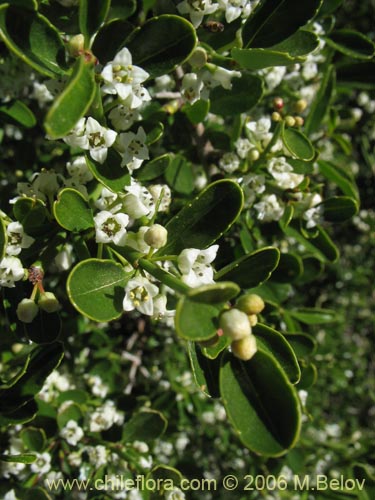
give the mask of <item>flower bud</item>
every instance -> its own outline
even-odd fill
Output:
[[[161,248],[166,245],[168,233],[166,229],[162,226],[158,224],[154,224],[147,230],[144,236],[144,241],[151,247],[157,249]]]
[[[257,322],[258,322],[258,318],[256,314],[251,314],[249,315],[248,316],[248,317],[251,327],[256,326]]]
[[[207,53],[205,49],[201,47],[197,47],[189,59],[188,62],[191,66],[198,68],[202,68],[207,62]]]
[[[259,151],[257,149],[253,148],[252,148],[249,152],[248,154],[251,161],[257,161],[259,159],[260,155]]]
[[[289,115],[285,117],[285,124],[288,126],[293,127],[295,124],[295,118],[293,116]]]
[[[295,103],[294,108],[297,113],[302,113],[307,107],[307,101],[304,99],[300,99]]]
[[[282,98],[280,97],[275,97],[273,101],[273,105],[276,110],[281,110],[284,106],[284,102]]]
[[[38,313],[39,308],[38,307],[32,299],[24,298],[18,305],[16,312],[17,316],[19,320],[25,323],[31,323],[34,319]]]
[[[251,334],[251,328],[248,317],[245,313],[236,308],[232,308],[232,309],[221,314],[220,319],[219,325],[225,335],[229,337],[233,340],[239,340]]]
[[[236,307],[248,315],[255,315],[260,313],[264,309],[265,305],[264,301],[259,295],[255,294],[246,294],[239,298],[236,304]]]
[[[41,296],[38,302],[38,306],[43,310],[48,313],[57,312],[60,308],[60,304],[55,295],[51,292],[44,292]]]
[[[282,118],[281,114],[275,111],[275,112],[272,113],[271,117],[272,121],[276,122],[280,122],[282,119]]]
[[[244,361],[248,361],[253,357],[257,350],[256,340],[254,335],[250,335],[242,339],[233,341],[231,345],[231,350],[234,356]]]
[[[300,116],[295,116],[294,119],[295,117],[295,122],[296,126],[302,126],[304,123],[304,119]]]
[[[82,53],[84,49],[84,38],[83,34],[79,34],[74,36],[69,40],[69,41],[67,46],[69,54],[74,57],[76,57]]]

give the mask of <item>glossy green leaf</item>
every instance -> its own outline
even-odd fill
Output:
[[[109,19],[126,19],[136,12],[137,5],[137,0],[112,0],[108,16]]]
[[[319,17],[322,16],[327,16],[333,13],[343,2],[343,0],[323,0],[322,6],[321,7],[319,11]]]
[[[164,176],[166,181],[170,187],[178,193],[185,194],[190,194],[195,188],[195,180],[194,173],[192,165],[183,155],[177,154],[173,158],[165,171]]]
[[[65,47],[56,28],[43,16],[36,12],[29,10],[24,10],[5,4],[0,7],[0,36],[9,49],[34,69],[44,75],[52,78],[61,75],[65,75]]]
[[[294,206],[292,205],[287,205],[281,218],[279,221],[280,228],[283,230],[288,226],[293,218],[294,214]]]
[[[192,104],[186,103],[182,109],[182,111],[186,114],[189,119],[191,123],[196,124],[203,122],[207,115],[209,111],[210,107],[210,102],[206,100],[200,99]]]
[[[356,201],[352,198],[345,196],[334,196],[336,197],[329,198],[325,200],[317,206],[322,210],[322,212],[325,220],[331,222],[343,222],[350,219],[357,213],[358,209],[358,205]]]
[[[38,457],[34,454],[28,453],[21,453],[23,454],[13,455],[0,455],[0,461],[6,462],[9,463],[16,463],[29,464],[33,463],[36,459]]]
[[[327,324],[334,323],[338,321],[338,316],[334,310],[315,308],[301,308],[294,311],[289,311],[292,317],[305,324],[311,325],[320,324]]]
[[[16,100],[14,101],[10,101],[1,105],[0,108],[0,116],[3,116],[5,120],[15,124],[26,128],[30,128],[34,127],[36,123],[36,119],[34,114],[22,101]]]
[[[367,37],[360,32],[348,29],[339,29],[330,33],[326,36],[324,38],[327,44],[345,55],[355,59],[370,60],[374,55],[374,43]]]
[[[337,70],[337,78],[338,84],[343,85],[347,87],[358,89],[365,89],[370,90],[375,89],[375,62],[361,62],[359,63],[349,63],[338,65]]]
[[[130,35],[135,29],[133,25],[124,19],[115,19],[102,26],[95,37],[92,47],[92,52],[99,59],[100,64],[104,65],[110,61],[112,61],[118,52],[125,46],[126,42]]]
[[[304,29],[300,29],[290,37],[275,45],[271,48],[272,50],[287,53],[293,57],[305,56],[314,51],[319,45],[319,39],[316,34],[310,31]]]
[[[175,325],[176,331],[183,339],[194,341],[202,341],[210,339],[216,334],[218,327],[218,318],[221,310],[224,304],[220,304],[200,303],[184,295],[179,301],[176,308]]]
[[[224,354],[222,358],[222,364],[220,376],[220,390],[225,408],[229,419],[243,444],[253,452],[266,456],[280,456],[295,444],[299,434],[301,422],[300,405],[295,389],[278,363],[274,360],[272,356],[262,351],[258,351],[250,361],[244,362],[239,360],[229,353]]]
[[[11,0],[12,6],[30,10],[34,11],[38,9],[38,7],[37,0]],[[0,0],[0,4],[8,4],[11,2],[8,0]]]
[[[168,73],[188,59],[195,47],[197,42],[195,31],[190,23],[181,17],[173,15],[162,15],[150,19],[135,31],[128,42],[127,47],[131,53],[133,58],[133,63],[141,67],[153,77]]]
[[[249,288],[257,286],[268,279],[278,264],[280,254],[278,249],[273,247],[266,247],[255,251],[248,255],[242,257],[221,269],[215,274],[215,280],[219,280],[223,279],[237,283],[242,288]]]
[[[130,175],[128,169],[125,167],[121,167],[121,157],[113,148],[109,148],[107,158],[102,165],[86,155],[86,162],[88,167],[93,175],[99,182],[112,191],[116,193],[124,191],[124,187],[130,184]]]
[[[299,284],[308,283],[314,281],[321,275],[324,269],[324,264],[321,260],[311,256],[306,256],[308,257],[303,258],[303,272],[301,276],[297,280]]]
[[[216,359],[222,351],[224,351],[230,345],[231,341],[229,337],[225,335],[221,335],[215,343],[211,344],[210,340],[206,343],[201,343],[200,346],[202,354],[206,357],[210,359]]]
[[[37,315],[31,323],[24,323],[24,329],[28,338],[33,342],[40,344],[48,344],[56,341],[61,333],[62,325],[61,318],[57,312],[51,313],[47,313],[40,309]]]
[[[232,57],[242,68],[256,70],[277,66],[286,66],[302,62],[306,59],[302,57],[294,57],[287,53],[275,50],[258,48],[250,49],[244,49],[234,48],[231,52]]]
[[[220,398],[219,382],[220,364],[221,364],[220,357],[213,359],[209,359],[204,355],[202,353],[201,348],[197,343],[191,342],[189,344],[189,356],[192,370],[195,381],[200,390],[208,396],[215,398]]]
[[[67,289],[68,295],[74,307],[82,314],[98,322],[110,321],[121,316],[123,310],[122,303],[125,295],[124,288],[128,279],[126,273],[121,265],[109,260],[89,259],[79,263],[74,267],[69,276],[67,282]]]
[[[78,404],[74,402],[70,404],[64,405],[63,410],[58,412],[57,419],[57,423],[60,430],[64,428],[69,421],[74,421],[78,423],[83,419],[83,412],[81,408]]]
[[[312,103],[310,110],[305,122],[305,130],[308,135],[318,130],[319,127],[330,108],[334,96],[336,79],[335,67],[331,65],[327,67],[315,98]]]
[[[88,48],[90,39],[98,30],[101,25],[104,21],[107,15],[111,2],[111,0],[79,0],[79,24],[81,33],[85,36],[85,44]]]
[[[135,414],[127,423],[126,421],[123,428],[122,441],[125,442],[132,442],[138,440],[144,442],[152,441],[160,436],[165,432],[167,425],[167,420],[161,412],[154,410],[148,410]]]
[[[31,353],[30,361],[27,368],[26,372],[18,379],[16,383],[7,389],[0,389],[0,412],[7,414],[13,412],[31,400],[41,389],[47,376],[60,364],[64,354],[62,343],[56,342],[49,345],[36,347]]]
[[[19,198],[13,206],[13,212],[15,217],[23,226],[25,233],[31,236],[36,236],[45,233],[49,228],[48,222],[49,220],[49,215],[44,203],[37,199],[24,197],[26,198]]]
[[[313,354],[317,346],[317,344],[314,338],[310,336],[305,334],[295,333],[285,333],[284,335],[286,339],[291,346],[294,352],[298,359],[305,358]]]
[[[32,399],[13,411],[5,413],[0,413],[0,425],[3,426],[22,424],[24,424],[33,420],[38,412],[38,407],[34,399]]]
[[[291,383],[294,384],[298,382],[301,374],[297,359],[293,350],[282,334],[275,330],[265,325],[259,323],[252,328],[252,331],[256,338],[258,349],[264,351],[268,354],[272,355],[282,368],[287,375]]]
[[[229,180],[220,180],[211,184],[201,191],[197,197],[186,205],[179,213],[172,218],[166,226],[168,233],[168,243],[160,253],[165,254],[178,254],[184,249],[188,247],[202,249],[206,248],[212,244],[228,230],[240,214],[243,203],[243,192],[236,182]]]
[[[32,452],[42,452],[46,445],[46,435],[44,429],[32,427],[27,427],[21,430],[20,436],[24,445],[26,449]]]
[[[0,219],[0,261],[2,260],[5,254],[5,251],[7,243],[7,236],[5,224],[3,219],[1,217]]]
[[[300,131],[294,128],[286,128],[284,127],[281,134],[283,142],[285,146],[292,155],[298,159],[305,161],[309,161],[313,159],[315,154],[314,148],[312,144],[306,136]]]
[[[337,247],[333,242],[331,238],[325,230],[320,226],[316,226],[317,234],[312,241],[314,245],[325,257],[328,261],[332,262],[336,262],[339,257],[339,251]]]
[[[298,390],[302,390],[301,389],[305,390],[309,389],[312,385],[314,385],[316,381],[318,376],[316,367],[314,364],[310,364],[305,367],[304,366],[301,372],[301,378],[298,384]]]
[[[310,253],[317,258],[326,261],[336,262],[339,254],[337,248],[324,230],[318,226],[316,236],[315,238],[309,239],[302,235],[300,230],[294,222],[284,229],[286,235],[293,238],[297,241]]]
[[[164,174],[170,163],[172,159],[172,154],[167,153],[142,164],[141,167],[133,172],[133,177],[140,181],[148,181],[153,180],[159,177]]]
[[[194,288],[187,292],[187,296],[193,301],[201,303],[210,304],[220,304],[228,301],[234,298],[240,293],[240,289],[238,285],[234,283],[230,282],[221,282],[212,284],[204,285]]]
[[[58,198],[54,203],[53,210],[56,221],[66,230],[78,232],[94,227],[93,214],[84,196],[77,190],[70,188],[65,188],[58,193]]]
[[[279,263],[272,275],[271,280],[282,283],[289,283],[299,278],[303,271],[303,265],[301,257],[294,254],[288,253],[281,253]]]
[[[311,0],[308,2],[302,2],[299,0],[264,0],[254,10],[245,23],[242,29],[242,38],[244,47],[262,48],[271,47],[279,43],[293,35],[298,29],[306,24],[317,12],[321,4],[321,0]]]
[[[82,404],[86,403],[87,399],[88,399],[89,395],[85,390],[77,389],[68,389],[68,390],[60,392],[57,398],[56,402],[60,405],[64,402],[67,401],[72,401],[78,404]]]
[[[242,73],[241,78],[233,78],[232,83],[232,89],[229,91],[220,86],[214,88],[210,93],[210,110],[212,113],[226,116],[233,116],[251,110],[260,100],[263,94],[263,81],[260,77],[250,74]]]
[[[327,161],[320,160],[318,161],[319,169],[320,173],[327,179],[335,183],[345,195],[346,195],[359,201],[359,196],[357,188],[354,182],[355,181],[351,182],[344,174],[339,167]]]
[[[94,97],[96,88],[94,78],[94,72],[92,63],[87,63],[82,55],[74,64],[73,72],[62,93],[55,100],[46,117],[44,125],[47,133],[52,138],[58,138],[67,135],[74,127],[79,120],[87,112]]]

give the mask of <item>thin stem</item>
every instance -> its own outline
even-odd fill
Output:
[[[103,251],[103,243],[98,243],[97,253],[97,257],[98,259],[102,259]]]

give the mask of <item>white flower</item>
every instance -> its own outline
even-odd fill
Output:
[[[19,222],[12,222],[7,226],[6,233],[7,231],[8,241],[6,251],[7,255],[15,256],[19,254],[22,249],[30,247],[35,240],[31,237],[25,234],[23,227]]]
[[[60,188],[63,183],[64,179],[60,174],[56,174],[53,170],[48,171],[44,169],[40,173],[36,173],[32,175],[29,182],[17,183],[17,191],[19,195],[30,197],[35,197],[43,201],[45,201],[56,193]],[[14,204],[18,197],[10,201]]]
[[[109,400],[104,403],[104,405],[91,414],[89,427],[91,432],[98,432],[109,429],[111,427],[115,424],[120,425],[124,422],[124,417],[122,413],[118,412],[113,401]]]
[[[271,121],[268,117],[263,117],[256,121],[251,121],[246,123],[245,127],[248,132],[250,136],[255,142],[262,141],[269,139],[272,134],[270,134],[271,125]]]
[[[230,23],[236,19],[241,16],[244,17],[248,17],[251,11],[251,4],[249,0],[219,0],[219,4],[221,9],[225,10],[225,17],[227,22]]]
[[[126,187],[125,189],[127,192],[123,199],[123,204],[124,210],[131,218],[136,219],[145,216],[152,217],[155,212],[155,206],[153,198],[150,192],[143,186],[135,181],[132,181],[131,185]]]
[[[109,113],[109,117],[115,129],[120,130],[127,130],[131,127],[133,123],[139,119],[140,115],[138,111],[131,108],[122,104],[114,107]]]
[[[66,167],[70,175],[76,179],[80,183],[85,184],[93,179],[93,176],[87,165],[86,160],[84,156],[77,156],[73,161],[66,164]]]
[[[165,500],[185,500],[186,498],[186,496],[184,492],[178,488],[174,486],[173,490],[170,490],[166,492],[165,496]]]
[[[94,218],[96,234],[96,242],[101,243],[108,243],[112,242],[120,246],[124,246],[126,241],[126,228],[129,222],[129,219],[128,215],[121,213],[114,214],[107,211],[100,211]]]
[[[95,207],[101,210],[105,210],[114,213],[118,212],[122,206],[121,202],[114,206],[114,202],[118,199],[118,195],[111,191],[107,187],[103,187],[101,192],[101,196],[95,202]]]
[[[243,159],[246,158],[248,153],[252,147],[252,145],[248,139],[244,138],[239,138],[235,143],[236,151],[239,157]]]
[[[38,474],[43,475],[49,472],[51,468],[51,455],[47,452],[40,453],[42,454],[37,453],[37,457],[35,461],[31,464],[31,471]]]
[[[212,4],[212,0],[184,0],[177,5],[177,10],[182,14],[189,14],[192,23],[195,28],[199,26],[202,20],[205,15],[211,14],[217,10],[219,4]]]
[[[72,265],[74,260],[73,251],[73,247],[70,243],[66,243],[59,252],[56,256],[54,260],[54,263],[59,271],[65,271],[69,269]]]
[[[154,297],[153,304],[154,308],[153,315],[154,319],[160,319],[165,317],[167,318],[174,317],[175,313],[175,310],[167,310],[167,296],[164,294],[158,294],[158,295]]]
[[[78,426],[77,422],[73,420],[69,420],[62,430],[61,429],[60,434],[70,445],[74,446],[77,445],[78,441],[80,441],[84,435],[83,429],[79,426]]]
[[[133,448],[139,452],[140,453],[146,453],[149,451],[149,447],[147,443],[140,441],[137,440],[133,442]]]
[[[102,92],[106,94],[117,94],[121,100],[125,100],[130,97],[131,100],[130,107],[133,108],[139,107],[143,102],[138,95],[133,95],[133,89],[137,87],[149,77],[149,74],[141,68],[136,66],[132,65],[132,56],[127,48],[123,48],[116,55],[113,61],[109,62],[104,68],[101,74],[105,84],[101,87]]]
[[[254,205],[254,207],[258,213],[258,219],[267,222],[274,220],[276,221],[280,219],[284,212],[284,206],[280,203],[275,194],[267,194],[262,197],[261,201]]]
[[[143,128],[139,126],[137,133],[129,132],[120,133],[116,142],[116,147],[122,156],[121,166],[127,166],[130,172],[140,167],[144,160],[149,158],[148,149],[146,145],[146,134]]]
[[[100,376],[96,375],[92,375],[88,376],[87,381],[91,388],[92,393],[96,396],[103,398],[105,398],[108,393],[109,389],[109,387],[105,384]]]
[[[102,164],[106,160],[108,149],[114,142],[117,136],[116,132],[101,126],[94,118],[88,116],[87,120],[84,118],[80,119],[72,131],[65,137],[63,139],[67,144],[74,147],[78,147],[82,149],[89,150],[91,157],[96,161]]]
[[[97,467],[99,467],[106,464],[107,462],[107,450],[105,446],[101,445],[96,445],[98,446],[88,446],[86,449],[87,453],[88,451],[89,459],[90,463],[96,466]]]
[[[228,90],[232,90],[232,78],[238,78],[242,76],[240,72],[226,69],[225,68],[213,65],[206,65],[210,68],[202,70],[199,74],[200,79],[202,80],[206,88],[207,89],[211,89],[221,85],[224,89]]]
[[[192,287],[196,287],[205,284],[213,283],[213,269],[211,265],[216,256],[219,246],[217,245],[213,245],[205,250],[201,250],[192,248],[183,250],[178,257],[177,263],[182,275],[181,279],[187,284]]]
[[[252,205],[255,200],[257,194],[260,194],[264,192],[266,188],[265,181],[265,176],[251,173],[244,176],[243,179],[243,189],[245,197],[245,205],[248,206]]]
[[[0,263],[0,286],[7,287],[11,288],[15,286],[15,282],[20,280],[24,278],[25,272],[21,262],[18,258],[13,256],[9,256],[2,259]]]
[[[303,175],[294,173],[292,166],[288,164],[285,157],[274,157],[270,159],[268,164],[267,169],[277,182],[278,186],[279,186],[283,189],[293,189],[299,185],[303,181],[304,177]]]
[[[43,83],[38,82],[34,81],[33,84],[33,89],[31,94],[30,97],[36,99],[38,102],[39,107],[43,107],[46,103],[51,101],[53,100],[53,96],[45,84]]]
[[[155,205],[158,204],[158,212],[164,212],[168,211],[171,201],[171,190],[168,185],[164,184],[155,184],[148,186],[148,190],[151,194],[153,198]]]
[[[18,500],[18,498],[15,493],[14,489],[8,491],[3,498],[5,500]]]
[[[307,62],[303,64],[302,69],[302,75],[305,80],[310,80],[314,78],[318,73],[318,67],[316,63],[314,62]]]
[[[182,79],[181,88],[181,93],[185,99],[192,103],[196,102],[200,98],[200,94],[204,86],[202,80],[194,73],[186,73]]]
[[[126,311],[130,311],[136,309],[144,314],[152,316],[154,312],[153,299],[159,292],[158,287],[150,282],[147,278],[140,276],[129,280],[125,289],[125,296],[123,302],[123,309]]]
[[[220,167],[227,173],[231,173],[238,169],[240,165],[240,161],[238,157],[235,153],[231,152],[227,152],[220,158],[219,163]]]

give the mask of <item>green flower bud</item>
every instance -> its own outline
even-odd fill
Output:
[[[257,324],[258,320],[258,318],[256,314],[251,314],[249,315],[248,316],[248,317],[251,327],[255,326]]]
[[[41,296],[38,302],[39,307],[43,310],[48,313],[57,312],[60,308],[60,304],[54,293],[50,292],[44,292]]]
[[[34,319],[38,313],[39,308],[38,307],[32,299],[24,298],[18,305],[16,312],[17,316],[19,320],[25,323],[31,323]]]
[[[297,113],[301,113],[306,109],[308,104],[306,100],[304,99],[299,99],[295,104],[294,108]]]
[[[76,57],[83,52],[84,48],[84,38],[83,34],[78,34],[70,38],[70,39],[67,45],[68,51],[71,56]]]
[[[167,242],[168,231],[162,226],[158,224],[154,224],[147,230],[144,236],[144,240],[146,244],[156,249],[162,248]]]
[[[259,295],[255,294],[247,294],[240,297],[236,304],[236,307],[248,315],[255,315],[260,313],[264,309],[265,305],[264,301]]]
[[[285,117],[285,124],[290,127],[296,126],[295,125],[295,118],[293,116],[289,115]]]
[[[220,318],[220,322],[219,326],[224,331],[222,332],[233,340],[239,340],[251,334],[251,328],[248,317],[246,314],[238,309],[234,308],[221,314]]]
[[[257,149],[253,148],[249,151],[249,158],[251,161],[255,161],[259,159],[260,155],[259,151]]]
[[[207,53],[205,49],[201,47],[197,47],[192,54],[189,59],[188,62],[192,67],[201,68],[207,63]]]
[[[257,350],[256,339],[254,335],[250,335],[242,339],[233,341],[231,344],[231,350],[234,356],[244,361],[248,361],[253,357]]]

